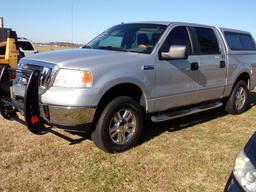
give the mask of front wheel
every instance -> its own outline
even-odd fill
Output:
[[[130,97],[125,96],[121,96],[112,100],[106,107],[103,111],[96,126],[96,128],[92,134],[92,139],[97,146],[101,149],[107,152],[120,152],[128,149],[134,146],[138,141],[141,135],[143,127],[143,114],[140,106],[135,100]]]
[[[231,114],[239,114],[247,110],[249,103],[248,94],[249,96],[249,91],[247,87],[247,85],[245,81],[241,80],[235,86],[231,94],[231,95],[228,100],[225,107],[225,111]]]

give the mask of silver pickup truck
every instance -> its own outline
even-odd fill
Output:
[[[223,106],[226,112],[233,114],[240,114],[248,108],[248,92],[256,87],[256,49],[255,42],[250,33],[243,31],[195,24],[171,22],[142,22],[117,25],[107,30],[87,44],[84,48],[44,53],[24,58],[20,61],[17,69],[13,69],[6,66],[2,69],[0,79],[0,107],[2,116],[7,119],[14,119],[25,124],[33,133],[40,134],[45,133],[52,126],[73,130],[84,130],[91,126],[92,134],[92,139],[97,146],[106,152],[120,152],[134,146],[142,134],[144,115],[149,116],[153,122],[160,122],[187,115]],[[24,114],[24,120],[20,120],[18,113]]]

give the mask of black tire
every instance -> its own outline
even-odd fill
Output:
[[[140,106],[135,100],[130,97],[125,96],[121,96],[114,99],[106,106],[101,115],[97,123],[96,128],[93,132],[91,137],[96,146],[105,151],[111,153],[124,151],[136,145],[142,133],[143,125],[143,114]],[[124,133],[118,133],[115,131],[117,134],[116,138],[121,134],[123,134],[126,140],[126,133],[129,138],[126,143],[118,144],[120,143],[115,143],[114,138],[110,136],[110,130],[115,128],[115,130],[119,129],[119,124],[122,128],[123,132],[128,125],[130,120],[127,120],[126,123],[121,125],[121,121],[116,121],[119,119],[117,113],[121,114],[121,115],[122,119],[128,119],[128,117],[124,118],[124,114],[127,110],[132,114],[131,119],[131,124],[136,126],[132,132],[133,136],[128,135],[131,133],[126,132]],[[111,127],[114,122],[113,128]],[[122,111],[125,111],[122,115]],[[118,138],[116,142],[119,142]],[[114,119],[115,116],[115,121]],[[135,119],[135,124],[134,122]]]
[[[249,100],[248,98],[249,94],[249,90],[248,90],[246,82],[242,80],[241,80],[237,82],[237,83],[233,89],[230,97],[229,97],[227,102],[225,106],[225,110],[227,113],[234,114],[240,114],[248,109],[249,104]],[[244,90],[244,94],[245,100],[241,106],[238,108],[236,104],[237,98],[237,93],[238,93],[240,89],[242,89]]]

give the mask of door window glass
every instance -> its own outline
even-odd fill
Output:
[[[171,31],[163,45],[161,49],[161,52],[169,52],[169,50],[170,46],[177,45],[187,46],[189,50],[189,54],[191,54],[192,53],[191,44],[188,32],[186,27],[184,26],[178,26],[180,27],[176,27]]]
[[[220,52],[220,51],[217,39],[215,34],[213,30],[209,28],[196,27],[194,28],[198,39],[200,54],[219,54]]]

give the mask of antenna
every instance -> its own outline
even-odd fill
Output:
[[[71,17],[72,21],[71,21],[72,35],[72,42],[74,45],[74,4],[72,4],[72,5],[71,9],[72,7],[71,13]]]

